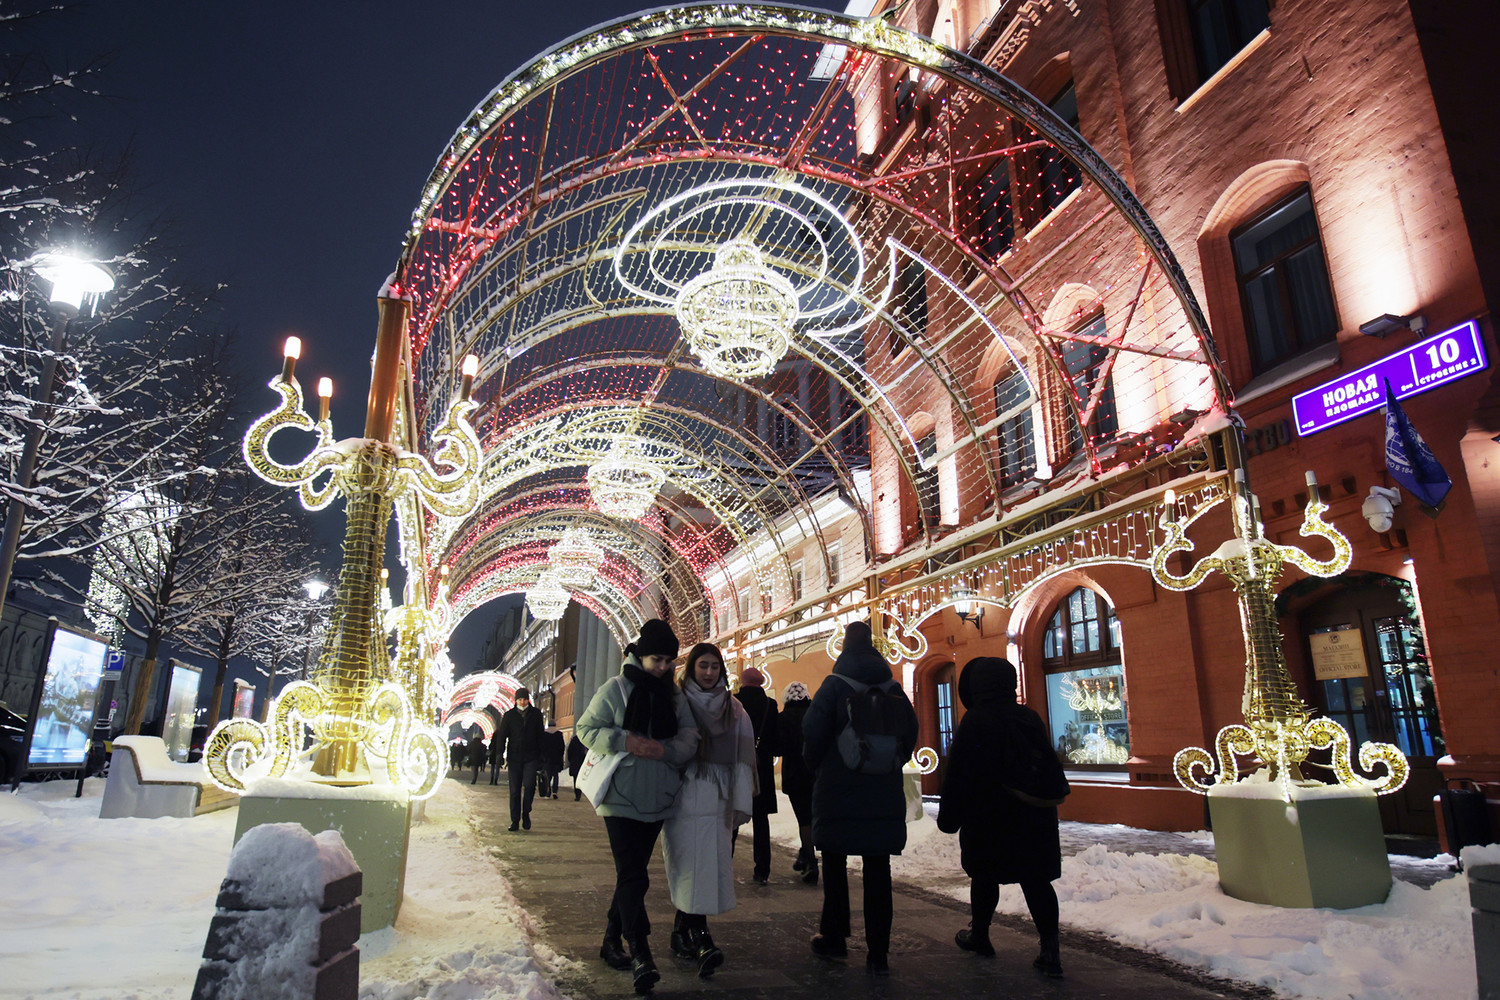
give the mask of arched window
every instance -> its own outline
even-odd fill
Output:
[[[1062,598],[1048,624],[1043,641],[1043,662],[1046,673],[1048,720],[1055,748],[1068,767],[1121,768],[1129,758],[1129,736],[1119,623],[1109,602],[1090,588],[1080,587]]]

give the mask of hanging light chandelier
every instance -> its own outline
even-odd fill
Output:
[[[645,452],[637,438],[618,438],[604,459],[588,467],[587,480],[593,500],[603,513],[623,520],[637,520],[650,508],[666,478],[666,471]]]
[[[527,591],[526,602],[531,613],[537,619],[547,621],[556,621],[562,617],[570,601],[570,594],[563,588],[555,570],[548,569],[542,571],[535,585]]]
[[[565,530],[559,541],[548,548],[548,557],[550,565],[564,585],[575,588],[588,588],[592,586],[597,572],[605,556],[604,550],[581,528],[571,527]]]
[[[710,374],[723,379],[744,380],[768,375],[787,352],[799,312],[797,292],[789,280],[764,264],[761,252],[750,240],[733,239],[717,248],[713,268],[689,281],[676,296],[675,313],[690,348]]]

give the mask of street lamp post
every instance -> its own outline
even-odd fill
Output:
[[[52,335],[50,350],[44,361],[38,392],[31,411],[32,419],[15,477],[15,484],[20,494],[31,489],[39,450],[44,436],[44,419],[50,407],[58,361],[65,347],[68,324],[79,315],[84,303],[113,289],[113,278],[103,266],[57,253],[48,253],[38,258],[30,265],[39,276],[51,283]],[[8,505],[3,534],[0,538],[0,612],[3,612],[26,511],[24,501],[17,495]]]

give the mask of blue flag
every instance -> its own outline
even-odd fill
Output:
[[[1385,449],[1387,468],[1392,478],[1423,504],[1438,509],[1451,488],[1451,479],[1408,419],[1395,396],[1387,378],[1385,382],[1386,398],[1386,424]]]

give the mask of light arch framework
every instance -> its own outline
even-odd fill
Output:
[[[1179,266],[1132,193],[1090,146],[1029,94],[976,61],[883,21],[769,6],[709,4],[665,9],[602,26],[562,43],[504,81],[470,114],[433,170],[414,215],[398,274],[417,302],[409,331],[417,430],[430,434],[468,352],[481,357],[478,422],[488,457],[480,512],[463,525],[437,525],[423,554],[429,570],[457,554],[468,531],[523,495],[545,506],[572,495],[606,440],[635,436],[670,468],[673,488],[652,513],[666,558],[684,560],[697,581],[731,549],[745,553],[792,522],[812,523],[812,503],[831,490],[845,493],[863,522],[868,557],[878,515],[852,485],[874,465],[895,469],[922,512],[916,531],[928,539],[1004,508],[994,431],[1003,418],[992,395],[996,376],[1024,375],[1049,486],[1094,477],[1123,461],[1120,442],[1148,436],[1172,415],[1224,405],[1224,386],[1203,319]],[[753,245],[784,305],[794,299],[785,358],[767,375],[716,375],[685,342],[676,318],[685,296],[730,241]],[[503,563],[520,541],[465,561],[454,594],[521,589],[536,563]],[[1080,286],[1098,291],[1098,320],[1086,334],[1048,321],[1048,308]],[[1046,165],[1068,164],[1072,189],[1038,203]],[[614,591],[639,617],[659,613],[660,590]],[[920,110],[890,108],[890,83],[915,78]],[[703,587],[665,601],[673,613],[709,607]],[[995,209],[994,179],[1002,162],[1013,180],[1005,212]],[[1104,405],[1117,411],[1107,437],[1089,431]],[[930,437],[913,432],[917,411],[935,415]],[[705,556],[701,539],[713,535],[726,546]]]

